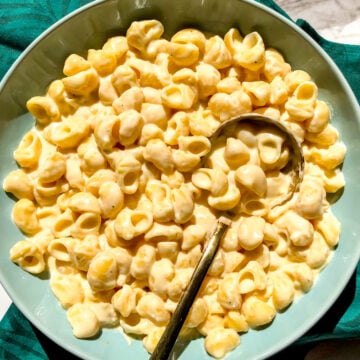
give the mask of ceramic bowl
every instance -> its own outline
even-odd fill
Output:
[[[182,28],[191,26],[223,36],[230,27],[238,27],[243,35],[256,30],[263,36],[266,46],[278,49],[294,69],[303,69],[311,74],[319,88],[319,97],[330,104],[333,124],[337,127],[348,149],[343,169],[346,180],[345,191],[332,209],[343,225],[340,242],[330,263],[321,273],[315,285],[309,293],[295,301],[285,312],[278,315],[270,326],[258,331],[252,330],[242,336],[241,345],[227,356],[227,360],[238,359],[257,360],[269,357],[294,342],[319,320],[339,296],[349,280],[359,260],[360,246],[358,239],[360,232],[360,221],[354,207],[360,203],[360,114],[358,104],[345,79],[329,57],[309,36],[290,21],[266,7],[253,1],[237,0],[146,0],[142,1],[126,0],[111,0],[107,1],[96,1],[70,14],[54,25],[33,42],[7,73],[0,86],[0,178],[2,182],[7,173],[17,167],[11,155],[25,132],[33,126],[33,119],[27,112],[25,104],[30,97],[44,93],[51,80],[60,77],[64,59],[71,53],[85,54],[88,48],[100,48],[106,39],[117,34],[123,34],[133,20],[156,18],[164,24],[167,37]],[[117,330],[104,329],[98,338],[91,340],[79,340],[74,337],[65,312],[58,303],[50,290],[48,279],[30,275],[8,260],[9,249],[22,236],[11,220],[11,212],[14,201],[0,190],[0,227],[2,234],[0,244],[0,280],[14,302],[22,312],[37,328],[62,347],[83,359],[101,360],[120,358],[147,359],[148,354],[140,341],[127,339]],[[177,355],[182,359],[210,359],[203,347],[203,338],[193,341]]]

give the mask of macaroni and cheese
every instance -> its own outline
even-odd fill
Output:
[[[240,344],[240,336],[249,330],[270,324],[278,312],[285,310],[297,296],[310,290],[319,272],[327,263],[339,239],[341,225],[332,212],[326,194],[344,187],[344,178],[340,169],[346,150],[335,127],[330,122],[331,114],[328,105],[318,97],[318,87],[309,73],[292,68],[276,49],[266,48],[260,33],[254,32],[243,36],[233,27],[223,37],[206,35],[199,30],[186,28],[165,40],[163,24],[156,20],[133,21],[125,36],[110,37],[101,49],[90,49],[85,57],[73,54],[66,58],[63,69],[64,77],[53,81],[45,94],[31,98],[26,105],[37,123],[22,139],[13,156],[19,166],[4,179],[3,189],[17,198],[12,214],[13,221],[25,236],[10,249],[10,260],[34,275],[49,270],[51,289],[66,313],[76,338],[92,338],[104,327],[121,327],[127,334],[140,336],[147,351],[153,351],[189,281],[220,211],[230,211],[233,220],[187,318],[184,330],[189,329],[205,336],[204,347],[212,357],[221,358]],[[291,130],[302,147],[305,158],[304,180],[290,202],[273,207],[272,201],[289,190],[290,179],[285,169],[292,155],[282,134],[269,127],[260,128],[249,123],[233,126],[211,145],[209,138],[222,123],[240,114],[251,112],[263,114],[277,120]]]

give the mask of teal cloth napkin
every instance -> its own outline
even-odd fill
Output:
[[[84,0],[0,0],[0,80],[4,75],[11,65],[28,45],[33,40],[51,25],[65,15],[79,7],[91,1]],[[302,337],[291,346],[273,357],[273,359],[303,359],[307,351],[318,341],[330,339],[343,339],[360,338],[360,263],[347,286],[339,298],[319,322]],[[23,360],[62,359],[73,360],[78,359],[59,347],[30,324],[13,303],[0,323],[0,359],[14,360],[19,359]],[[295,23],[308,33],[333,59],[345,76],[358,100],[360,99],[360,46],[335,43],[322,38],[306,21],[299,19]],[[275,3],[271,0],[257,0],[261,3],[275,10],[290,19],[288,15]]]

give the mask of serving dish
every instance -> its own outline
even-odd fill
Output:
[[[43,93],[50,81],[61,76],[61,69],[65,58],[71,53],[85,54],[87,49],[100,47],[108,37],[124,33],[133,20],[156,18],[163,23],[168,36],[179,29],[190,26],[222,35],[231,27],[237,27],[244,34],[257,30],[263,37],[267,47],[274,47],[280,51],[294,68],[306,70],[312,75],[319,88],[319,97],[331,105],[332,121],[339,131],[343,140],[348,147],[348,153],[343,168],[347,184],[340,200],[332,208],[342,224],[342,233],[339,245],[330,264],[323,270],[315,286],[307,295],[297,300],[283,313],[278,315],[271,325],[260,331],[251,331],[242,337],[242,345],[226,357],[230,359],[259,359],[266,358],[292,343],[312,326],[334,302],[346,285],[358,262],[360,254],[360,244],[356,240],[360,227],[352,206],[360,200],[360,186],[357,181],[360,168],[360,147],[358,143],[360,132],[360,111],[356,100],[344,78],[332,61],[312,39],[288,20],[264,6],[252,1],[231,0],[224,2],[217,0],[198,0],[172,1],[170,6],[167,0],[148,0],[140,2],[131,0],[111,0],[107,1],[96,1],[76,11],[57,23],[37,39],[22,55],[5,76],[0,86],[0,176],[1,182],[7,173],[16,167],[12,154],[22,136],[33,124],[32,116],[27,113],[25,103],[30,97]],[[100,336],[92,340],[79,340],[74,337],[63,310],[58,303],[50,290],[46,276],[39,278],[26,273],[8,260],[9,248],[22,237],[10,218],[13,201],[2,191],[0,197],[0,227],[4,233],[0,245],[0,280],[14,302],[28,319],[46,335],[65,349],[84,359],[109,359],[122,353],[124,357],[145,358],[149,356],[140,341],[131,340],[114,329],[104,329]],[[177,355],[183,359],[209,359],[202,345],[202,338],[189,343],[186,347],[178,349]]]

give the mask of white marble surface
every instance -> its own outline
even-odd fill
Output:
[[[308,21],[321,35],[329,40],[360,45],[360,0],[274,0],[279,5],[294,19],[302,18]],[[0,319],[2,318],[11,303],[11,301],[0,284]]]
[[[280,6],[295,20],[301,18],[307,21],[326,39],[338,42],[360,45],[360,0],[277,0],[273,0]]]

